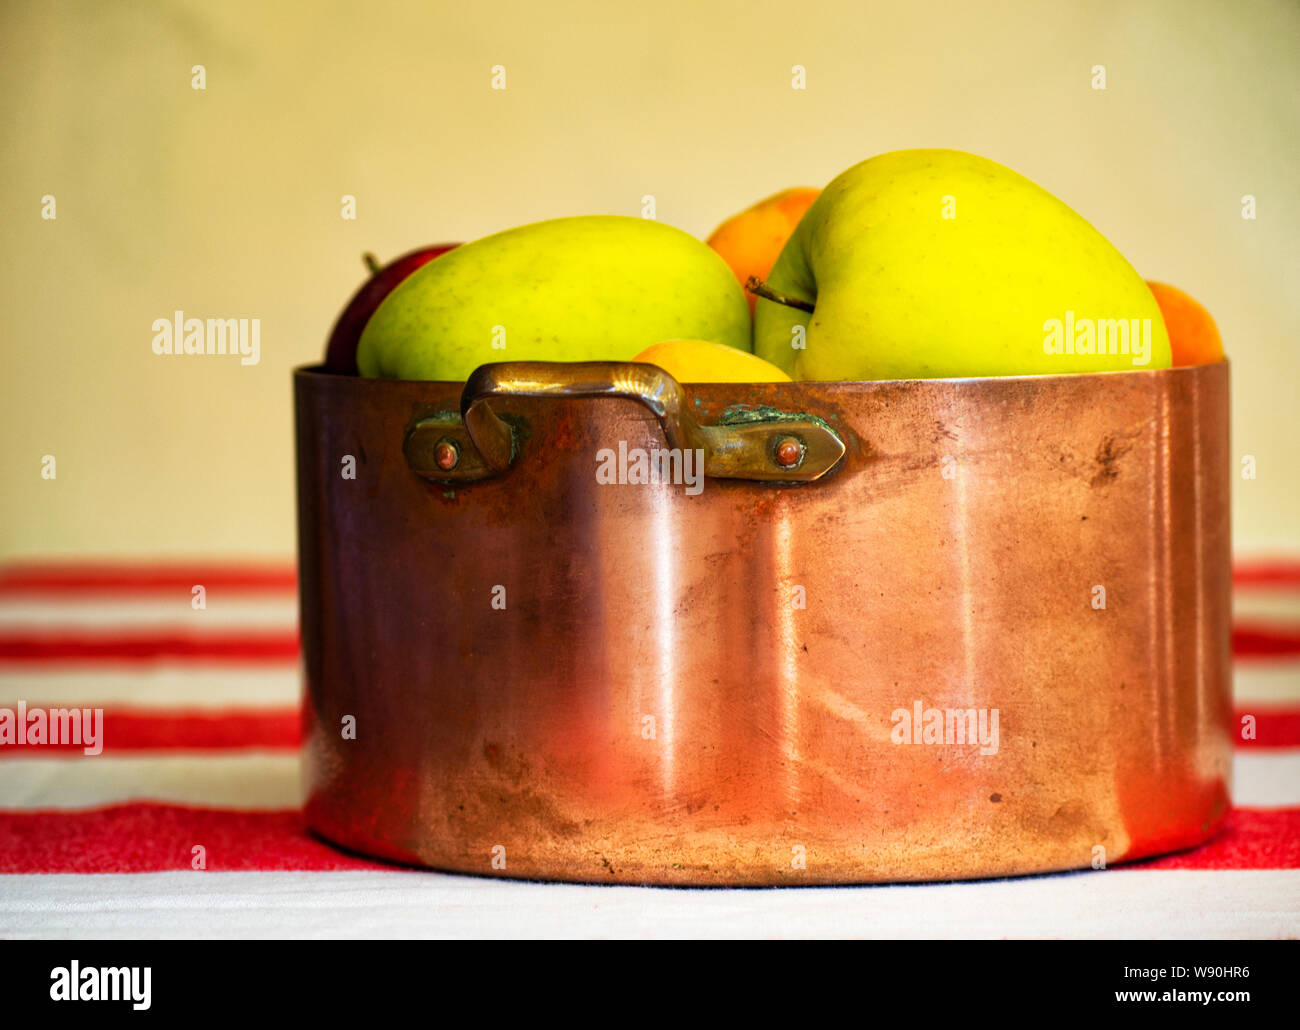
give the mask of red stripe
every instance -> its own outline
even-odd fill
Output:
[[[1236,708],[1236,747],[1274,747],[1283,748],[1300,747],[1300,708],[1289,708],[1253,710],[1247,705]],[[1243,720],[1248,717],[1253,717],[1253,739],[1243,738],[1242,734],[1247,727]]]
[[[177,563],[32,561],[11,563],[0,569],[0,593],[135,592],[170,592],[177,589],[188,590],[194,585],[246,592],[290,593],[296,592],[296,570],[292,564],[249,562],[181,564]],[[1233,566],[1233,585],[1248,588],[1300,588],[1300,561],[1281,560],[1267,561],[1240,561]]]
[[[112,663],[172,660],[202,663],[284,663],[297,659],[300,641],[297,632],[261,632],[246,630],[223,633],[148,632],[134,633],[117,630],[104,634],[82,633],[0,633],[0,661],[20,663]],[[1232,640],[1234,657],[1247,661],[1300,658],[1300,626],[1246,622],[1235,625]]]
[[[293,750],[301,744],[301,712],[295,707],[268,709],[225,709],[215,713],[204,710],[154,710],[111,708],[104,710],[102,728],[105,751],[154,750],[241,749]],[[1300,748],[1300,707],[1253,710],[1247,705],[1236,709],[1237,747]],[[43,752],[81,752],[82,744],[32,745],[0,744],[0,757],[31,757]],[[1246,717],[1254,719],[1251,738],[1241,737]]]
[[[140,750],[255,749],[268,750],[294,750],[301,744],[301,711],[295,707],[264,710],[224,710],[218,713],[198,711],[150,711],[116,708],[103,711],[102,738],[103,753]],[[0,758],[36,757],[46,753],[83,753],[83,744],[0,745]]]
[[[208,871],[331,870],[393,867],[342,852],[313,837],[306,829],[301,812],[294,810],[252,812],[140,803],[84,811],[0,812],[0,873],[139,873],[193,868],[194,847],[202,846]]]
[[[49,594],[171,594],[179,591],[188,595],[194,585],[203,585],[207,590],[262,594],[296,594],[296,570],[294,565],[245,563],[184,565],[168,563],[149,564],[131,563],[54,563],[32,562],[10,564],[0,569],[0,595]]]
[[[337,850],[309,834],[299,810],[248,812],[142,803],[76,812],[58,811],[0,812],[0,873],[136,873],[192,868],[193,847],[200,844],[205,850],[208,871],[312,871],[395,867]],[[1190,851],[1131,864],[1134,869],[1300,869],[1300,808],[1283,809],[1237,809],[1229,815],[1222,830],[1209,843]]]
[[[296,658],[300,641],[296,632],[258,632],[254,630],[190,633],[179,631],[130,632],[114,629],[105,633],[78,632],[66,633],[24,632],[0,633],[0,660],[27,662],[130,661],[170,658],[219,661],[260,661]],[[1233,628],[1233,650],[1236,657],[1252,658],[1300,657],[1300,625],[1239,622]]]
[[[1300,869],[1300,807],[1281,809],[1261,809],[1239,808],[1230,812],[1221,831],[1205,845],[1183,852],[1133,863],[1128,867],[1136,869],[1188,869],[1211,870],[1254,869]]]
[[[1233,583],[1237,588],[1267,589],[1300,589],[1300,562],[1278,560],[1276,561],[1252,561],[1235,563],[1233,569]]]
[[[291,662],[297,658],[299,645],[297,632],[262,632],[243,630],[223,633],[147,632],[138,633],[118,631],[103,633],[20,633],[0,634],[0,661],[23,663],[57,662],[62,663],[145,662],[165,659],[201,663],[268,663]]]
[[[1259,658],[1300,657],[1300,626],[1296,623],[1272,623],[1245,620],[1234,623],[1232,635],[1233,652],[1236,657],[1248,659]]]
[[[174,750],[251,748],[285,750],[299,747],[301,740],[301,717],[299,708],[253,709],[226,709],[215,713],[204,710],[141,710],[110,707],[103,713],[103,737],[105,750]],[[1238,737],[1237,747],[1300,747],[1300,708],[1268,708],[1256,711],[1247,706],[1237,708],[1236,725],[1241,734],[1246,717],[1253,718],[1253,738]],[[34,747],[0,743],[0,756],[36,755]],[[57,745],[40,745],[42,751],[81,751],[81,744]]]
[[[0,568],[0,596],[41,594],[74,595],[187,594],[196,583],[211,589],[245,593],[296,594],[296,575],[293,566],[244,564],[200,565],[109,563],[19,563]],[[253,633],[188,635],[180,633],[118,634],[106,638],[77,634],[38,637],[20,634],[0,635],[0,660],[35,662],[145,661],[165,658],[223,662],[283,661],[297,656],[297,637],[286,634],[258,635]],[[1300,657],[1300,624],[1293,622],[1274,623],[1246,620],[1233,626],[1234,655],[1245,660]],[[1300,588],[1300,563],[1281,561],[1240,564],[1234,568],[1234,583],[1239,587]]]

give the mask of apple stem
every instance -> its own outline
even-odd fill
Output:
[[[745,289],[756,296],[764,298],[786,306],[812,313],[815,309],[815,305],[807,301],[781,293],[772,288],[756,276],[751,275],[745,285]]]
[[[371,252],[368,251],[363,253],[362,260],[372,275],[378,274],[382,267],[376,256]]]

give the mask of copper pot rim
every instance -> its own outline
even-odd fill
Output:
[[[682,386],[733,387],[751,388],[759,385],[783,393],[812,388],[827,388],[837,391],[855,388],[880,389],[895,387],[925,388],[924,384],[972,385],[1046,383],[1092,380],[1099,377],[1190,376],[1209,368],[1230,367],[1230,361],[1226,357],[1216,362],[1151,369],[1143,368],[1082,372],[996,376],[935,377],[930,378],[851,380],[799,380],[791,382],[721,382],[680,380]],[[463,388],[468,380],[426,380],[368,377],[357,374],[327,370],[321,362],[293,367],[292,372],[295,377],[344,379],[374,383],[376,389],[383,389],[382,384],[417,384],[445,390],[457,390]],[[565,365],[573,362],[555,361],[548,364]]]

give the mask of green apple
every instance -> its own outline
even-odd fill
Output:
[[[891,152],[855,165],[830,183],[802,219],[773,266],[766,285],[788,303],[759,299],[755,315],[755,353],[802,380],[906,379],[1022,375],[1169,367],[1170,343],[1157,301],[1139,274],[1091,224],[1035,183],[995,162],[961,151],[929,149]],[[811,312],[788,305],[790,301],[812,306]]]
[[[701,338],[750,351],[751,329],[747,300],[727,263],[708,246],[685,232],[653,220],[619,216],[579,216],[524,225],[456,248],[412,273],[379,306],[363,330],[356,355],[362,376],[462,381],[481,363],[513,360],[629,360],[646,347],[671,338]]]

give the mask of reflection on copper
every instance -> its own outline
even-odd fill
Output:
[[[677,535],[683,530],[675,520],[669,490],[660,489],[651,491],[649,498],[652,506],[651,531],[644,543],[653,552],[653,617],[656,665],[657,713],[656,739],[662,756],[659,763],[661,775],[660,787],[665,798],[672,798],[675,788],[675,744],[676,696],[678,673],[675,660],[677,654],[675,601],[680,588],[676,567]]]
[[[776,679],[780,706],[780,750],[785,778],[783,796],[791,810],[798,810],[800,801],[799,782],[799,767],[804,758],[798,750],[800,701],[798,667],[798,635],[796,625],[795,588],[802,586],[797,579],[795,563],[795,525],[787,505],[778,503],[776,507],[775,532],[776,613],[779,619],[777,630],[778,675]],[[808,604],[805,592],[803,603]]]

